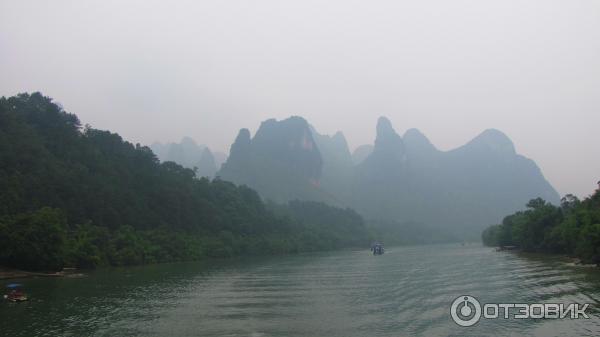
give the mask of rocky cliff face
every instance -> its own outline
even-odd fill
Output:
[[[522,208],[532,198],[541,197],[553,203],[559,203],[559,195],[545,179],[541,171],[533,161],[517,154],[511,140],[500,131],[491,129],[485,131],[467,144],[454,150],[445,152],[437,150],[422,133],[415,129],[408,130],[403,138],[397,135],[387,120],[380,120],[377,127],[377,137],[373,153],[358,166],[352,183],[355,187],[350,205],[360,211],[368,217],[421,222],[434,226],[458,228],[466,232],[481,228],[486,224],[499,222],[505,215]]]
[[[313,139],[311,131],[307,122],[302,117],[293,117],[280,121],[273,119],[263,122],[252,140],[251,146],[251,150],[254,155],[270,160],[275,161],[291,169],[293,169],[294,173],[315,183],[319,182],[322,171],[322,160],[320,152]]]
[[[279,121],[272,119],[263,122],[253,138],[250,138],[250,134],[247,129],[242,129],[231,148],[230,155],[218,174],[222,179],[227,180],[240,184],[245,184],[259,191],[264,198],[279,201],[286,201],[296,199],[328,201],[334,202],[332,198],[320,188],[323,165],[323,159],[307,122],[302,117],[292,117],[285,120]]]
[[[330,195],[341,203],[348,198],[351,191],[348,183],[351,178],[353,170],[353,162],[351,153],[350,153],[346,139],[342,133],[338,132],[332,136],[324,135],[319,134],[315,129],[311,127],[312,134],[316,144],[321,154],[323,162],[322,176],[320,186],[323,191],[327,191]]]
[[[559,203],[559,195],[545,179],[541,171],[534,162],[516,153],[512,141],[499,130],[487,130],[462,147],[449,151],[440,151],[418,130],[410,129],[402,137],[397,133],[388,119],[383,117],[378,120],[376,138],[373,146],[363,146],[359,153],[351,155],[342,132],[331,136],[321,135],[302,118],[293,117],[282,121],[270,120],[263,122],[253,139],[247,129],[243,129],[232,146],[230,156],[218,174],[224,179],[254,187],[265,198],[280,201],[299,199],[316,200],[353,207],[368,218],[398,221],[421,222],[433,227],[450,228],[479,234],[479,229],[501,220],[503,216],[520,209],[532,198],[541,197],[553,203]]]
[[[405,145],[402,139],[393,128],[390,121],[384,117],[380,117],[377,123],[377,130],[375,142],[373,150],[356,168],[358,183],[361,179],[369,185],[376,184],[387,184],[391,183],[390,179],[392,179],[394,184],[400,184],[406,180],[407,156]]]

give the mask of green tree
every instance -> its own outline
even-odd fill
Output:
[[[583,227],[580,233],[580,242],[577,246],[576,251],[577,255],[581,257],[584,262],[589,263],[600,265],[600,224],[594,224],[592,225],[588,225]]]
[[[219,179],[197,178],[194,171],[172,162],[161,163],[148,147],[129,143],[116,134],[86,126],[82,128],[78,118],[39,93],[0,97],[0,264],[25,269],[59,269],[64,265],[91,268],[101,265],[125,265],[229,256],[244,254],[290,253],[314,248],[329,249],[364,244],[367,234],[363,219],[354,212],[316,203],[294,203],[268,208],[254,190]],[[300,244],[304,233],[312,233],[314,242],[309,245]]]
[[[16,217],[12,220],[0,227],[0,241],[3,245],[1,258],[2,264],[13,267],[28,266],[28,269],[37,270],[61,270],[64,264],[64,258],[66,238],[66,222],[64,214],[59,210],[46,207],[32,213],[20,215]]]
[[[561,207],[556,207],[539,198],[531,200],[527,205],[528,209],[505,217],[502,224],[492,226],[483,231],[482,236],[483,243],[490,246],[515,245],[526,251],[534,251],[550,253],[563,253],[578,257],[588,263],[600,264],[600,191],[597,190],[593,195],[582,201],[570,194],[561,199]]]

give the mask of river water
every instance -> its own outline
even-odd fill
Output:
[[[83,277],[50,279],[46,278],[21,280],[31,296],[30,302],[14,304],[3,301],[0,305],[0,336],[289,336],[322,336],[326,337],[381,336],[600,336],[600,315],[597,309],[600,298],[600,273],[594,269],[570,266],[562,258],[525,256],[509,252],[500,252],[478,245],[435,245],[409,247],[390,247],[383,256],[372,256],[368,250],[332,252],[291,256],[239,259],[198,263],[179,263],[127,268],[112,268],[91,272]],[[592,308],[587,310],[590,319],[570,320],[516,319],[483,319],[471,327],[459,327],[450,317],[451,302],[460,295],[472,295],[483,303],[592,303]]]

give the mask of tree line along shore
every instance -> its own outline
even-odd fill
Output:
[[[368,245],[370,235],[362,217],[352,210],[333,207],[318,202],[300,201],[278,204],[263,201],[254,190],[218,179],[197,178],[195,172],[172,162],[161,163],[149,148],[125,141],[117,134],[82,125],[76,115],[68,113],[50,99],[39,93],[0,98],[0,250],[0,265],[27,271],[59,271],[65,267],[88,268],[203,259],[244,255],[285,254]]]
[[[600,265],[600,187],[594,194],[582,200],[572,195],[567,195],[563,197],[559,206],[553,205],[539,198],[529,201],[526,210],[517,212],[504,218],[501,224],[491,226],[482,233],[483,244],[490,246],[505,247],[514,247],[523,251],[556,254],[564,254],[577,259],[584,264]]]

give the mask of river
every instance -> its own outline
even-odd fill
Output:
[[[77,278],[42,278],[21,280],[31,297],[31,301],[17,304],[4,301],[0,304],[0,336],[251,336],[321,336],[325,337],[386,336],[600,336],[600,315],[596,307],[600,300],[600,272],[594,269],[570,266],[558,257],[524,256],[509,252],[499,252],[475,244],[463,246],[456,244],[388,248],[385,255],[373,257],[368,250],[344,251],[286,256],[236,259],[198,263],[177,263],[125,268],[113,268],[98,270]],[[470,295],[485,303],[592,303],[588,311],[589,319],[482,319],[473,327],[460,327],[450,317],[451,302],[460,295]]]

